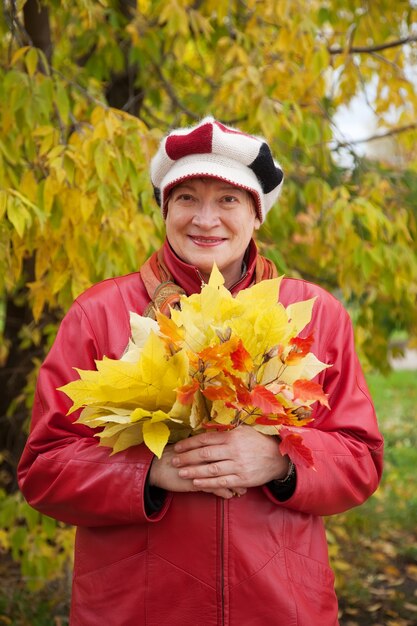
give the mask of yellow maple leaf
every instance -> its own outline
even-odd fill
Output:
[[[307,300],[290,304],[286,309],[289,317],[290,318],[295,329],[296,334],[300,333],[311,320],[312,312],[316,297]]]
[[[112,438],[105,439],[106,428],[102,433],[99,434],[101,445],[112,447],[112,455],[118,452],[120,452],[130,447],[143,443],[143,437],[142,428],[138,428],[138,424],[133,424],[122,429]]]
[[[262,303],[263,308],[274,306],[278,303],[280,287],[283,277],[265,280],[264,280],[250,287],[239,292],[236,297],[237,301],[241,302],[248,311],[253,311],[252,307],[254,303]]]
[[[174,318],[178,326],[180,321],[185,330],[185,341],[187,345],[192,344],[196,341],[193,336],[189,337],[188,329],[196,326],[200,331],[200,346],[197,351],[212,344],[213,341],[217,341],[216,328],[222,328],[229,320],[242,311],[243,307],[231,294],[224,286],[224,280],[216,265],[214,265],[208,284],[204,285],[200,293],[181,297],[181,311],[176,313]]]
[[[161,457],[164,448],[168,441],[170,434],[170,430],[164,422],[150,420],[143,423],[143,439],[148,448],[159,458]]]
[[[69,412],[70,413],[86,405],[93,405],[106,406],[110,405],[134,408],[138,406],[148,410],[170,410],[176,399],[175,389],[186,381],[188,374],[188,359],[184,350],[167,359],[163,341],[156,334],[151,332],[141,352],[139,360],[135,363],[127,362],[105,358],[96,362],[97,371],[79,370],[80,379],[67,384],[59,389],[68,395],[74,403]]]

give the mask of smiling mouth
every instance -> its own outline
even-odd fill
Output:
[[[205,246],[212,246],[217,245],[225,241],[226,240],[225,238],[217,237],[211,237],[195,236],[191,235],[189,236],[192,241],[198,245]]]

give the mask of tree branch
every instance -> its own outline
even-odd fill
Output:
[[[192,119],[199,120],[201,116],[191,111],[180,101],[169,82],[166,79],[163,74],[161,69],[158,64],[154,64],[154,67],[167,93],[173,104],[186,114]]]
[[[336,143],[335,149],[337,149],[354,145],[371,142],[375,140],[382,139],[400,134],[417,128],[417,122],[414,123],[398,127],[391,129],[385,132],[369,136],[366,138],[352,140],[339,142]]]
[[[330,55],[334,55],[346,53],[370,53],[377,52],[395,47],[401,46],[406,44],[411,43],[417,42],[417,35],[406,37],[401,39],[378,45],[368,47],[366,46],[349,46],[348,48],[340,47],[335,48],[329,47],[327,49]]]

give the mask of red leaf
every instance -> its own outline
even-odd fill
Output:
[[[242,341],[243,340],[239,339],[238,346],[234,351],[230,353],[230,357],[232,361],[233,365],[235,369],[241,372],[250,372],[253,367],[253,362],[251,357],[249,353],[244,346]]]
[[[309,352],[314,341],[314,335],[313,333],[306,337],[307,338],[295,337],[290,339],[290,345],[296,346],[297,350],[300,351],[304,352],[305,355]]]
[[[195,394],[199,387],[198,381],[194,380],[192,382],[182,386],[182,387],[177,388],[177,398],[180,403],[185,405],[193,403],[192,402]]]
[[[285,360],[286,363],[294,363],[299,360],[305,357],[310,351],[312,345],[314,341],[314,335],[310,334],[307,338],[296,337],[292,338],[289,343],[292,347],[288,355]]]
[[[325,406],[330,409],[330,407],[327,399],[329,394],[325,394],[321,385],[313,382],[306,379],[298,379],[293,383],[293,387],[294,399],[298,399],[303,402],[308,401],[318,401],[321,405]]]
[[[243,406],[251,405],[252,403],[252,398],[251,394],[247,388],[244,384],[240,385],[236,388],[236,393],[237,399],[240,405]]]
[[[231,401],[236,399],[236,395],[233,389],[223,385],[216,386],[214,385],[210,385],[205,387],[206,388],[201,390],[203,394],[207,398],[212,401],[216,400]]]
[[[227,380],[228,380],[231,387],[233,386],[235,390],[235,399],[239,403],[241,407],[253,404],[250,392],[247,387],[244,381],[240,377],[233,375],[230,371],[225,369],[223,373]]]
[[[255,421],[256,424],[265,425],[270,425],[277,426],[281,424],[282,423],[280,419],[274,418],[268,415],[262,415],[258,417],[257,417]]]
[[[282,406],[273,393],[265,387],[261,385],[257,385],[251,392],[251,403],[254,407],[258,407],[262,412],[267,413],[281,413],[284,411]]]
[[[310,468],[314,468],[314,461],[311,449],[304,445],[302,436],[291,431],[285,428],[281,428],[279,431],[279,435],[281,439],[279,446],[281,454],[285,455],[287,454],[295,464]]]

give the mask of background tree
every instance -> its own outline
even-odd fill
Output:
[[[387,370],[388,343],[394,331],[401,331],[411,341],[416,341],[417,261],[416,250],[417,162],[416,145],[417,93],[415,66],[417,46],[417,8],[414,0],[368,2],[364,0],[296,0],[285,2],[226,0],[99,0],[4,0],[0,20],[0,389],[0,441],[1,481],[8,492],[16,490],[15,467],[23,444],[37,369],[54,336],[56,324],[73,299],[89,285],[105,277],[135,270],[162,239],[163,224],[154,201],[148,174],[149,161],[160,137],[170,127],[191,123],[212,112],[218,119],[267,136],[286,173],[285,189],[277,210],[270,215],[260,234],[260,247],[284,273],[316,280],[343,300],[354,318],[357,343],[364,364]],[[372,134],[394,137],[398,159],[365,159],[358,154],[357,145],[346,142],[335,124],[337,111],[359,94],[375,113],[376,127]],[[340,154],[350,153],[350,167],[343,166]]]

